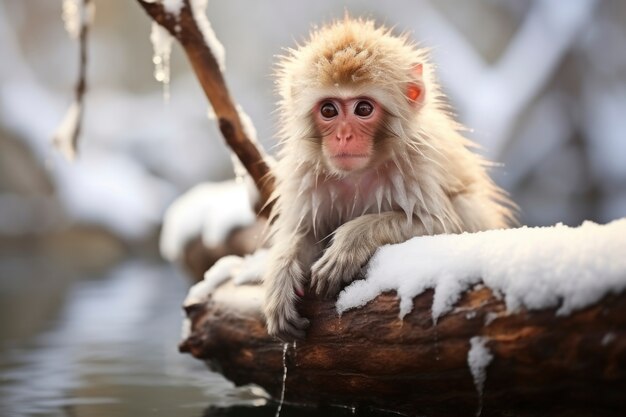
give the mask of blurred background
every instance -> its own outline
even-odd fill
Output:
[[[160,260],[157,241],[164,211],[173,200],[195,184],[233,177],[230,159],[214,122],[207,118],[207,103],[177,44],[172,53],[170,99],[165,102],[162,85],[153,78],[152,46],[149,40],[151,22],[135,1],[96,1],[96,19],[89,39],[88,92],[78,161],[67,163],[49,143],[71,100],[78,67],[78,46],[65,32],[61,18],[62,0],[0,0],[0,415],[137,415],[138,411],[159,415],[242,415],[230,405],[257,404],[254,393],[238,390],[175,350],[180,332],[180,306],[188,285],[179,270]],[[507,0],[409,0],[389,2],[370,0],[297,2],[286,0],[267,2],[235,0],[209,2],[208,14],[216,34],[226,48],[226,78],[233,95],[254,121],[260,142],[272,153],[275,125],[272,66],[282,49],[304,39],[312,26],[343,16],[345,10],[411,33],[421,44],[432,48],[440,80],[461,121],[471,129],[470,137],[482,145],[485,156],[501,164],[491,174],[519,205],[522,225],[578,224],[587,219],[604,223],[626,215],[626,2],[618,0],[531,1]]]

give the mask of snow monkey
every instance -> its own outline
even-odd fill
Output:
[[[281,58],[278,68],[279,109],[281,140],[275,172],[277,183],[271,228],[272,240],[268,267],[264,276],[267,288],[264,310],[269,333],[286,340],[304,337],[309,321],[298,314],[297,303],[307,287],[324,296],[334,296],[357,276],[378,247],[405,241],[414,236],[473,231],[505,227],[512,218],[508,199],[486,174],[486,163],[470,150],[473,144],[461,135],[462,127],[453,120],[436,80],[426,51],[417,47],[406,35],[398,36],[371,21],[347,17],[314,31],[307,42]]]

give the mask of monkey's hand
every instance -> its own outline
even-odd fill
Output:
[[[336,231],[332,244],[326,250],[321,258],[313,264],[311,271],[311,287],[318,295],[322,295],[329,298],[335,296],[345,284],[349,283],[355,279],[360,272],[362,267],[370,258],[376,248],[370,249],[363,240],[363,237],[351,232],[350,223],[346,223]]]
[[[291,341],[295,339],[302,339],[306,335],[305,331],[309,324],[309,320],[300,316],[296,308],[299,296],[303,295],[303,291],[297,284],[298,280],[294,280],[294,278],[302,275],[300,266],[295,262],[290,262],[286,267],[278,269],[272,268],[273,273],[268,276],[269,282],[265,300],[264,311],[268,333],[285,341]]]

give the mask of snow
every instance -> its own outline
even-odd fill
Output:
[[[493,356],[486,345],[490,338],[479,336],[477,336],[470,339],[470,347],[467,359],[469,367],[473,377],[475,386],[479,397],[479,406],[476,415],[480,415],[482,410],[482,400],[484,385],[486,378],[486,369],[493,359]]]
[[[162,0],[163,6],[168,13],[178,16],[183,6],[183,0]]]
[[[224,72],[225,68],[225,49],[218,39],[206,15],[206,11],[208,0],[190,0],[193,16],[202,34],[207,45],[213,54],[217,61],[221,71]]]
[[[82,113],[82,105],[75,100],[68,109],[62,121],[53,136],[53,144],[67,160],[73,161],[75,159],[77,150],[76,148],[78,131]]]
[[[267,249],[259,249],[253,254],[242,257],[234,255],[228,255],[218,260],[204,275],[204,280],[194,285],[190,290],[183,304],[185,306],[196,304],[203,302],[215,289],[228,280],[232,278],[233,285],[241,285],[255,283],[259,283],[266,267],[268,251]]]
[[[201,235],[204,244],[209,247],[220,244],[234,228],[250,225],[255,221],[255,215],[250,204],[247,188],[245,183],[232,180],[216,183],[205,183],[195,186],[176,200],[167,210],[165,214],[160,240],[160,249],[163,257],[171,261],[175,261],[181,258],[185,245],[192,239]]]
[[[64,24],[66,30],[73,39],[78,39],[82,26],[86,25],[90,25],[93,21],[95,14],[95,6],[93,2],[86,3],[82,0],[63,0],[62,11],[62,17]]]
[[[586,222],[579,227],[572,228],[559,224],[552,227],[496,230],[470,234],[429,236],[417,237],[400,244],[381,247],[370,260],[366,279],[354,282],[340,293],[336,306],[339,313],[362,306],[383,292],[396,291],[400,300],[400,318],[409,313],[413,307],[413,298],[428,289],[435,289],[431,314],[434,322],[453,307],[463,293],[474,285],[482,283],[504,299],[508,311],[514,312],[522,308],[531,309],[558,308],[556,315],[564,315],[595,303],[607,294],[623,292],[626,288],[626,258],[623,253],[626,242],[626,218],[604,225]]]
[[[239,266],[237,270],[232,271],[233,281],[236,285],[240,285],[256,283],[261,283],[263,274],[266,269],[268,260],[268,249],[259,249],[251,255],[247,255],[243,258],[243,262]]]

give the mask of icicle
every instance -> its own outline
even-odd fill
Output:
[[[487,367],[493,359],[493,357],[486,345],[490,338],[479,336],[477,336],[470,339],[470,349],[468,352],[467,360],[473,377],[475,386],[478,394],[478,408],[475,416],[480,416],[483,405],[483,394],[484,384],[486,380],[486,369]]]
[[[154,72],[154,76],[157,81],[163,84],[163,94],[165,103],[169,101],[170,67],[170,60],[173,38],[168,31],[157,23],[153,21],[151,30],[150,39],[153,46],[153,62],[155,66]]]
[[[282,359],[283,369],[282,386],[280,399],[278,407],[276,411],[275,417],[279,417],[284,401],[285,394],[286,384],[287,373],[286,358],[288,347],[288,343],[283,343],[283,350]],[[295,347],[295,341],[294,343],[294,349]]]

